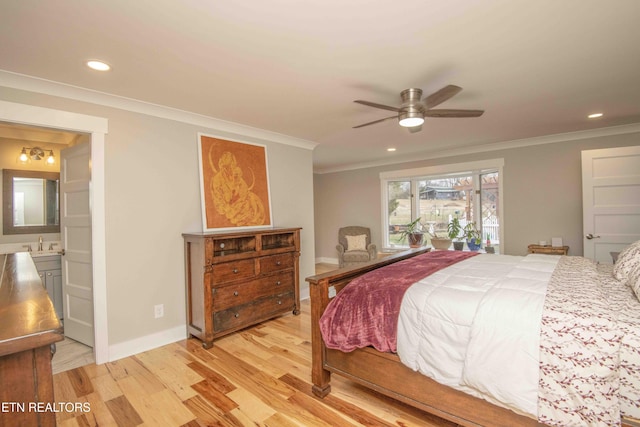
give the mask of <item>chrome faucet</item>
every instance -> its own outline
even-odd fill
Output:
[[[38,251],[41,252],[43,251],[43,237],[41,236],[39,236],[38,245]]]

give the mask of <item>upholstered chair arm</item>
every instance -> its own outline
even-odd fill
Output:
[[[338,254],[339,268],[342,268],[344,265],[344,255],[345,249],[343,245],[341,244],[337,244],[336,247]]]
[[[369,253],[371,261],[377,258],[377,245],[372,243],[367,246],[367,250]]]

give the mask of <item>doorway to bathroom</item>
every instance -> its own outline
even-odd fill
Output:
[[[89,199],[87,204],[91,207],[88,219],[91,226],[88,232],[90,236],[88,256],[88,262],[83,265],[84,270],[90,272],[93,292],[89,299],[85,299],[84,310],[91,309],[93,340],[93,353],[98,364],[108,361],[108,346],[106,304],[105,241],[104,228],[105,221],[104,202],[104,144],[107,127],[107,120],[103,118],[33,106],[0,101],[0,122],[44,128],[74,132],[84,136],[90,149],[89,153],[91,190],[88,194]],[[68,200],[62,200],[61,209],[73,210],[78,209]],[[61,164],[61,174],[65,167]]]

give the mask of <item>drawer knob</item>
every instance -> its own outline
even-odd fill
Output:
[[[235,318],[239,318],[239,313],[235,313],[234,316]]]
[[[281,265],[281,261],[276,261],[276,265],[279,266]]]
[[[233,295],[236,296],[240,295],[239,294],[238,291],[234,291]]]
[[[278,305],[281,305],[282,303],[282,301],[280,300],[278,300]]]
[[[234,268],[233,271],[234,274],[236,274],[240,271],[236,268]]]
[[[276,285],[280,285],[281,283],[281,281],[277,281],[276,284]]]

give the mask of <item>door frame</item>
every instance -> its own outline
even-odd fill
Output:
[[[93,297],[94,315],[94,333],[95,343],[94,352],[96,364],[101,364],[109,361],[109,356],[106,279],[106,244],[105,221],[105,165],[104,152],[105,136],[108,132],[108,120],[104,118],[65,111],[9,102],[0,100],[0,121],[85,133],[90,134],[91,154],[91,186],[90,197],[92,232],[92,265],[94,293]]]

